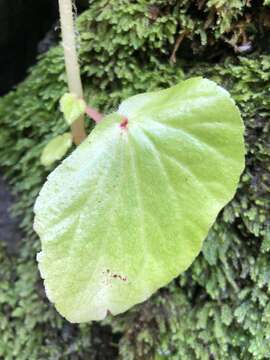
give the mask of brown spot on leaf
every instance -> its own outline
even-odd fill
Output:
[[[106,269],[106,271],[104,271],[101,273],[106,274],[107,280],[112,279],[116,279],[126,282],[127,280],[127,276],[124,276],[120,274],[115,273],[111,273],[110,269]]]

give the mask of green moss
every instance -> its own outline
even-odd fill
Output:
[[[43,56],[25,81],[14,91],[0,100],[0,165],[18,199],[12,211],[21,219],[20,225],[24,234],[17,257],[8,257],[4,246],[0,246],[0,324],[1,328],[0,357],[7,359],[112,359],[116,356],[125,360],[150,359],[179,359],[183,360],[270,359],[270,225],[269,221],[270,201],[270,164],[269,131],[270,101],[269,94],[270,72],[270,58],[258,52],[245,56],[230,55],[230,45],[226,49],[227,40],[231,38],[238,47],[244,40],[238,24],[243,24],[248,40],[255,42],[262,34],[258,26],[258,19],[268,14],[261,1],[250,7],[246,1],[231,1],[211,0],[206,2],[180,1],[114,1],[93,1],[89,10],[80,17],[78,28],[81,36],[80,55],[87,97],[93,105],[106,112],[115,108],[122,98],[140,92],[170,86],[189,76],[202,74],[225,86],[232,94],[240,108],[246,125],[247,165],[234,200],[223,211],[205,243],[203,252],[188,271],[146,302],[115,318],[109,318],[101,325],[92,324],[81,326],[70,325],[60,317],[46,299],[36,266],[35,257],[40,245],[32,229],[32,205],[47,174],[39,159],[42,149],[51,138],[67,130],[67,126],[59,110],[58,100],[66,90],[62,49],[56,47]],[[187,30],[186,37],[177,52],[176,64],[171,64],[170,59],[180,30]],[[201,56],[207,57],[208,61],[202,62]]]

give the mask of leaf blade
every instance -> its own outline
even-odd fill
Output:
[[[138,95],[123,102],[118,112],[106,117],[94,130],[85,142],[62,163],[49,177],[37,200],[35,207],[35,228],[42,240],[42,253],[39,257],[39,265],[50,300],[54,302],[59,312],[72,322],[79,322],[103,319],[109,310],[112,314],[122,313],[133,305],[146,299],[159,288],[165,285],[190,265],[201,249],[202,243],[221,208],[233,197],[244,163],[243,126],[239,112],[227,92],[208,80],[195,78],[169,89],[154,93]],[[122,115],[127,116],[129,121],[126,130],[120,127]],[[186,94],[193,95],[193,101],[187,104]],[[226,110],[220,120],[220,107]]]
[[[46,145],[42,152],[41,158],[40,160],[42,165],[47,167],[48,166],[52,165],[55,161],[60,160],[61,160],[68,150],[72,145],[72,135],[69,133],[65,133],[54,138]]]
[[[60,107],[61,111],[64,115],[65,121],[66,121],[68,125],[70,125],[75,121],[82,115],[83,115],[86,109],[86,104],[84,100],[83,99],[79,99],[75,94],[71,93],[67,93],[62,96],[62,97],[60,101]]]

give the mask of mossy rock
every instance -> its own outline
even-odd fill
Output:
[[[1,244],[0,295],[0,321],[1,325],[0,356],[5,359],[126,359],[227,360],[270,359],[270,224],[269,220],[270,200],[269,192],[270,180],[269,120],[270,112],[269,86],[270,80],[270,58],[254,45],[267,29],[258,27],[259,16],[267,19],[269,8],[260,1],[252,6],[241,0],[227,2],[218,0],[201,1],[162,1],[92,1],[89,9],[79,18],[80,53],[86,96],[91,104],[105,113],[115,109],[121,100],[136,93],[170,86],[190,76],[202,75],[214,80],[229,90],[240,108],[246,125],[246,168],[234,200],[222,212],[207,239],[202,252],[190,269],[146,302],[133,308],[123,315],[107,319],[101,324],[71,325],[60,317],[46,299],[35,259],[40,243],[32,229],[33,204],[48,172],[40,163],[40,152],[51,138],[66,131],[67,126],[59,110],[59,99],[66,90],[63,55],[60,47],[53,48],[40,59],[27,78],[16,90],[0,100],[0,165],[18,199],[12,212],[21,219],[20,226],[24,234],[17,256],[8,256],[5,247]],[[252,42],[256,51],[240,56],[234,52],[243,44],[241,35],[237,40],[234,47],[225,41],[238,34],[240,23],[245,29],[245,41]],[[176,52],[176,62],[171,58],[179,33],[187,28],[186,39]],[[212,31],[206,26],[213,15]],[[207,61],[201,60],[207,55]]]

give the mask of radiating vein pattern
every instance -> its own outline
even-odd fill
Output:
[[[203,241],[219,212],[234,195],[244,164],[243,126],[239,111],[227,92],[209,80],[194,77],[169,89],[137,95],[128,99],[121,104],[118,111],[104,118],[80,146],[50,174],[35,203],[35,229],[41,238],[42,250],[38,256],[39,268],[44,281],[47,295],[62,315],[72,322],[83,322],[103,319],[108,313],[118,314],[143,301],[190,266],[200,251]],[[129,119],[126,127],[119,126],[124,115]]]

